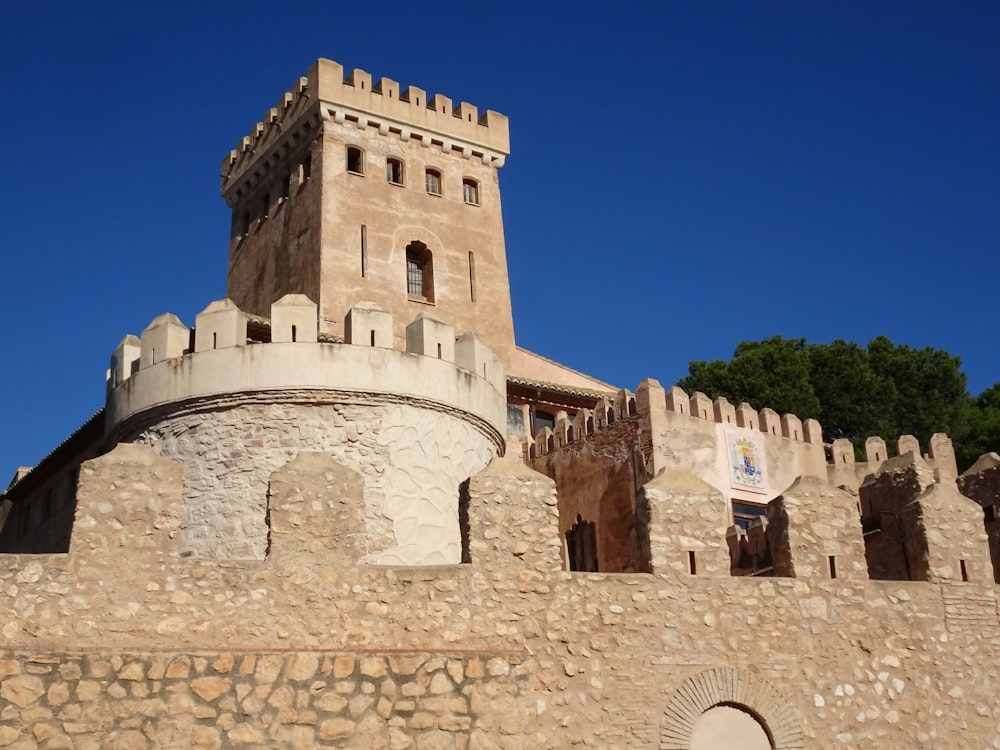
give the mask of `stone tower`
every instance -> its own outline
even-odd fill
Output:
[[[344,335],[345,314],[361,301],[371,301],[392,314],[394,342],[379,345],[403,348],[406,323],[423,312],[448,322],[458,334],[473,330],[506,362],[514,356],[514,337],[497,171],[509,152],[508,118],[491,110],[480,115],[475,107],[464,102],[454,107],[450,99],[412,87],[401,91],[397,82],[384,78],[373,84],[369,73],[356,69],[345,78],[343,66],[321,58],[222,162],[221,194],[233,211],[226,294],[245,312],[267,316],[272,303],[287,293],[305,294],[318,303],[321,332]]]

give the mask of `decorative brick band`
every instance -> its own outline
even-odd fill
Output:
[[[660,750],[689,750],[692,732],[696,721],[701,714],[717,705],[730,705],[746,710],[760,722],[775,750],[800,750],[804,747],[801,719],[797,712],[770,683],[743,670],[730,667],[719,667],[704,671],[687,680],[672,696],[664,712],[660,735]]]

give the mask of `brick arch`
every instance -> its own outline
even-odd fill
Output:
[[[698,717],[710,708],[721,705],[728,705],[747,710],[761,723],[775,750],[800,750],[804,747],[800,715],[769,682],[744,670],[731,667],[717,667],[702,672],[686,680],[671,697],[665,710],[660,729],[660,750],[689,750],[692,730]]]

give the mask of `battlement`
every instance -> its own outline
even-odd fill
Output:
[[[923,460],[933,472],[936,482],[954,484],[958,477],[956,457],[950,437],[944,433],[936,433],[929,439],[927,452],[922,454],[919,442],[913,435],[902,435],[896,440],[895,452],[891,453],[885,440],[879,436],[867,437],[865,444],[865,461],[856,461],[853,442],[844,438],[837,439],[827,446],[828,479],[834,486],[844,486],[857,493],[867,476],[879,473],[892,459],[912,455]]]
[[[254,174],[264,172],[270,162],[279,160],[302,143],[312,139],[321,122],[351,123],[361,130],[371,129],[383,135],[394,133],[403,141],[413,140],[428,148],[435,147],[466,159],[479,159],[485,164],[501,168],[509,151],[508,121],[504,115],[488,109],[480,115],[475,106],[465,102],[453,105],[451,99],[440,94],[428,97],[424,90],[411,86],[401,91],[396,81],[384,77],[374,83],[368,72],[356,68],[345,76],[343,65],[321,58],[278,101],[238,144],[222,162],[222,194],[229,202],[240,191],[239,185],[246,180],[254,181]]]
[[[690,396],[680,387],[675,386],[664,392],[656,380],[648,380],[641,384],[637,393],[621,388],[613,398],[600,398],[592,409],[581,409],[572,415],[564,414],[558,417],[554,428],[544,428],[526,439],[524,447],[525,456],[530,459],[564,447],[583,437],[605,430],[620,421],[647,415],[653,410],[664,410],[696,420],[723,425],[735,429],[757,432],[773,437],[782,437],[797,442],[822,446],[822,427],[816,419],[801,420],[794,414],[779,415],[773,409],[765,408],[758,412],[745,402],[734,408],[724,396],[713,401],[700,391]]]
[[[475,334],[467,333],[456,340],[452,327],[424,313],[408,325],[405,352],[392,352],[392,316],[373,303],[364,301],[350,310],[345,319],[345,342],[319,334],[317,306],[305,295],[289,294],[272,304],[270,320],[247,315],[228,299],[214,302],[197,315],[193,330],[169,313],[156,317],[139,336],[127,335],[112,355],[108,378],[107,433],[116,438],[122,434],[124,424],[142,413],[168,403],[241,392],[304,388],[395,392],[467,408],[500,434],[505,418],[497,400],[506,391],[503,365]],[[434,370],[425,377],[417,377],[414,368]]]
[[[266,553],[268,538],[265,511],[269,472],[304,450],[334,455],[366,476],[364,515],[371,541],[364,551],[370,561],[391,564],[432,564],[458,562],[461,552],[455,505],[459,484],[506,449],[505,370],[493,352],[471,332],[456,338],[453,328],[424,313],[408,324],[405,351],[393,350],[392,316],[368,301],[350,309],[345,319],[345,342],[337,343],[319,336],[316,304],[306,297],[292,294],[275,301],[269,321],[248,316],[229,300],[214,301],[198,315],[192,330],[170,313],[156,317],[139,337],[127,336],[112,355],[105,423],[106,444],[144,443],[178,462],[185,469],[183,555],[232,559],[258,559]]]

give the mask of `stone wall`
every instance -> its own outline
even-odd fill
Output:
[[[984,509],[984,522],[989,541],[991,558],[995,582],[1000,583],[1000,455],[992,452],[980,457],[978,461],[958,478],[957,485],[962,494],[976,501]]]
[[[0,634],[0,741],[13,748],[62,747],[161,747],[288,747],[503,748],[530,747],[685,748],[698,712],[717,703],[742,705],[768,727],[776,748],[1000,748],[1000,711],[993,695],[1000,676],[1000,625],[993,583],[871,581],[863,577],[814,577],[795,564],[796,578],[695,577],[668,564],[654,574],[575,574],[562,571],[552,481],[499,460],[469,482],[469,564],[419,568],[367,566],[356,560],[360,474],[326,456],[301,456],[269,479],[268,511],[273,534],[264,560],[212,561],[177,557],[181,497],[179,467],[135,444],[86,464],[81,477],[79,527],[87,531],[69,555],[0,557],[0,603],[6,615]],[[841,548],[856,546],[860,528],[835,533]],[[653,538],[653,560],[673,555]]]
[[[364,559],[385,563],[449,563],[461,560],[457,510],[459,485],[488,463],[497,449],[485,435],[453,414],[403,403],[274,403],[275,395],[265,395],[271,403],[247,403],[231,409],[212,406],[166,418],[130,439],[150,446],[184,468],[185,505],[180,533],[181,555],[237,559],[264,557],[267,542],[266,497],[270,474],[304,450],[326,452],[362,474],[365,490],[362,505],[368,532]],[[311,401],[320,402],[324,395],[318,393]]]

